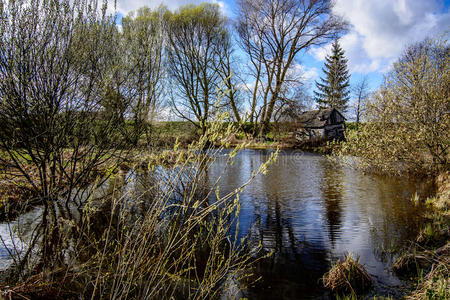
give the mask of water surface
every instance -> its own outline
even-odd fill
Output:
[[[354,169],[330,161],[324,156],[298,151],[282,151],[277,162],[271,166],[267,175],[258,176],[241,194],[240,235],[243,236],[249,232],[254,243],[261,241],[265,251],[274,251],[273,256],[259,264],[257,270],[262,279],[256,286],[249,291],[249,298],[260,299],[290,299],[327,298],[327,294],[321,287],[320,278],[329,268],[331,263],[349,252],[353,252],[360,260],[375,281],[374,293],[388,295],[399,294],[404,284],[390,271],[393,257],[392,253],[404,246],[415,236],[422,220],[421,207],[415,207],[410,200],[414,193],[425,193],[426,184],[411,180],[401,180],[397,178],[368,175]],[[222,176],[220,184],[223,193],[230,192],[248,179],[252,171],[268,158],[270,151],[244,150],[236,156],[235,164],[227,167],[225,157],[217,160],[211,168],[209,174],[212,183],[218,176]]]
[[[270,167],[267,175],[258,175],[240,195],[241,207],[239,222],[239,237],[249,236],[252,243],[261,243],[265,252],[274,252],[271,257],[259,262],[255,272],[263,278],[245,293],[247,298],[254,299],[328,299],[330,295],[321,287],[320,278],[329,270],[331,263],[352,251],[360,260],[376,283],[372,294],[400,296],[404,283],[391,272],[392,261],[397,250],[408,244],[416,235],[422,221],[422,208],[413,205],[410,200],[414,193],[426,194],[427,184],[409,179],[370,175],[331,161],[324,156],[298,151],[282,151],[276,163]],[[243,150],[235,158],[234,164],[227,166],[227,150],[222,153],[208,171],[210,186],[220,177],[220,189],[222,194],[232,192],[250,178],[252,171],[257,170],[262,162],[267,160],[272,151]],[[3,242],[0,246],[0,269],[6,268],[12,261],[9,255],[15,249],[19,252],[27,247],[10,235],[10,229],[18,224],[0,224],[0,232]],[[21,228],[29,233],[39,217],[40,208],[21,216]],[[143,184],[136,188],[143,190],[147,185]],[[133,190],[133,184],[124,187]],[[142,176],[142,180],[148,180],[147,176]]]

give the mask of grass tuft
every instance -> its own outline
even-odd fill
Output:
[[[340,260],[332,267],[330,271],[325,274],[322,279],[325,287],[336,293],[342,293],[346,294],[350,293],[355,294],[367,290],[372,286],[373,282],[370,276],[365,269],[359,262],[359,256],[355,259],[352,253],[350,253],[345,256],[344,260]]]

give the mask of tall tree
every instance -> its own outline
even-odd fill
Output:
[[[206,132],[208,120],[215,111],[218,105],[223,105],[217,102],[217,93],[222,77],[217,67],[220,63],[221,57],[225,57],[224,51],[228,33],[226,29],[226,18],[221,14],[219,5],[205,3],[198,6],[189,5],[181,8],[175,13],[166,13],[168,28],[167,37],[168,73],[173,84],[172,95],[173,108],[178,116],[194,124],[201,129],[202,133]]]
[[[349,79],[350,77],[347,66],[347,60],[344,55],[344,51],[340,46],[337,38],[332,45],[332,51],[331,55],[327,55],[323,70],[325,77],[320,78],[320,82],[316,82],[316,84],[318,91],[315,92],[317,102],[321,108],[335,108],[344,113],[347,109],[350,91],[349,90]]]
[[[100,184],[108,178],[108,174],[96,174],[96,169],[101,165],[112,165],[111,171],[116,168],[123,150],[130,149],[126,139],[132,135],[120,115],[127,109],[128,99],[111,88],[111,81],[119,67],[117,58],[118,34],[114,16],[106,14],[106,1],[100,11],[98,1],[71,0],[51,1],[44,0],[7,2],[0,0],[0,118],[2,126],[0,133],[0,165],[6,166],[8,174],[27,183],[24,187],[37,197],[22,200],[32,205],[42,203],[43,209],[25,253],[21,254],[18,270],[27,264],[31,256],[39,258],[41,268],[52,270],[66,263],[68,257],[58,250],[66,242],[64,233],[67,223],[74,222],[72,234],[85,226],[84,206],[94,188],[91,177],[98,176]],[[106,110],[105,103],[114,103]],[[74,216],[77,208],[78,217]]]
[[[359,127],[360,121],[365,109],[365,104],[370,93],[369,91],[368,80],[367,76],[365,76],[353,87],[353,92],[355,96],[354,111],[355,112],[356,124],[357,134],[359,134]]]
[[[278,103],[287,97],[280,97],[285,90],[285,86],[289,79],[289,73],[295,66],[297,54],[313,45],[320,45],[335,37],[346,27],[342,19],[331,13],[332,1],[326,0],[239,0],[238,4],[239,10],[237,22],[237,28],[243,50],[247,53],[250,61],[250,68],[255,80],[251,105],[250,120],[255,122],[259,119],[259,132],[264,134],[269,123],[273,118],[274,111]]]
[[[158,108],[161,106],[161,100],[163,92],[163,81],[165,78],[164,34],[165,30],[163,19],[167,9],[163,7],[153,10],[147,7],[143,7],[132,13],[122,19],[122,52],[121,59],[123,62],[122,73],[123,89],[122,93],[127,93],[130,97],[132,110],[134,118],[133,123],[136,128],[145,130],[147,137],[147,143],[151,143],[150,142],[148,121],[152,121]]]

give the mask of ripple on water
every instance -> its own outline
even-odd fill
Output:
[[[327,295],[320,286],[319,279],[329,269],[330,263],[351,252],[360,257],[360,261],[375,279],[375,291],[387,294],[403,283],[390,272],[391,260],[384,250],[404,244],[416,234],[421,218],[417,208],[410,204],[409,199],[416,192],[420,192],[418,182],[378,176],[370,176],[328,161],[325,157],[313,154],[284,150],[280,155],[279,161],[271,166],[267,175],[259,175],[242,193],[240,199],[242,205],[239,220],[240,227],[239,238],[249,234],[254,243],[262,242],[264,250],[275,252],[273,256],[258,263],[256,272],[262,276],[262,281],[253,289],[249,289],[249,297],[259,299],[296,299],[323,298]],[[226,166],[226,157],[221,155],[208,171],[210,184],[214,183],[218,176],[222,176],[220,183],[222,194],[229,193],[249,179],[252,170],[257,170],[260,164],[266,160],[273,151],[259,150],[244,150],[236,156],[236,162],[231,166]],[[0,269],[11,263],[7,249],[14,249],[13,244],[22,245],[17,237],[11,238],[8,224],[0,224],[0,234],[5,241],[4,246],[0,245]],[[40,210],[35,210],[21,217],[24,233],[34,225]]]
[[[18,220],[7,223],[0,223],[0,270],[3,270],[7,268],[13,263],[13,259],[11,258],[11,254],[17,253],[19,254],[27,249],[27,242],[34,227],[37,223],[42,212],[42,208],[38,207],[22,215]]]
[[[241,236],[250,231],[262,241],[264,248],[275,251],[274,257],[269,265],[262,265],[259,270],[264,282],[250,293],[257,299],[267,299],[284,294],[286,299],[295,299],[321,297],[325,294],[317,280],[328,270],[330,262],[338,259],[348,252],[352,252],[361,257],[360,261],[374,278],[376,283],[375,291],[386,294],[403,283],[389,271],[391,260],[380,256],[380,249],[388,249],[393,240],[397,245],[405,243],[415,235],[420,218],[416,207],[410,205],[409,199],[417,190],[418,185],[416,181],[401,180],[380,176],[370,176],[334,163],[319,155],[305,153],[301,156],[292,151],[283,151],[278,162],[271,166],[267,175],[257,177],[243,193],[240,199],[245,210],[241,210],[240,221]],[[221,190],[225,192],[230,191],[244,182],[252,171],[269,156],[270,151],[250,151],[244,150],[236,158],[235,164],[226,170],[222,160],[218,160],[212,167],[209,174],[212,183],[222,172]]]

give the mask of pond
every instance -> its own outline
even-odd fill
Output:
[[[323,289],[320,279],[329,269],[331,264],[349,252],[360,257],[360,261],[374,280],[375,285],[371,293],[381,295],[399,295],[406,284],[392,273],[391,268],[396,251],[407,245],[416,236],[422,221],[422,207],[413,205],[411,199],[415,193],[425,196],[429,193],[429,186],[426,182],[382,176],[369,175],[329,160],[324,156],[292,150],[280,151],[278,161],[272,165],[266,175],[258,175],[240,195],[241,207],[239,219],[239,237],[249,236],[251,243],[262,243],[264,252],[273,252],[272,256],[259,262],[254,270],[262,279],[244,293],[248,299],[328,299],[329,293]],[[257,170],[273,151],[269,150],[243,150],[235,158],[234,164],[227,165],[227,151],[223,151],[208,171],[208,177],[211,185],[220,177],[220,193],[231,192],[248,180],[253,170]],[[4,244],[0,246],[0,270],[12,262],[6,249],[23,248],[9,234],[10,225],[0,223],[0,231]],[[23,229],[31,229],[41,210],[37,209],[21,217]]]
[[[327,293],[321,288],[320,277],[330,269],[330,264],[349,252],[353,252],[360,260],[374,280],[375,284],[373,293],[384,295],[398,295],[405,284],[390,271],[393,258],[391,254],[405,245],[416,236],[422,219],[421,208],[414,206],[411,200],[414,193],[426,194],[429,187],[425,182],[370,175],[332,162],[323,156],[299,151],[281,151],[277,162],[271,166],[267,175],[260,175],[240,194],[241,208],[239,223],[241,237],[249,232],[253,242],[261,241],[265,251],[274,251],[273,256],[259,263],[256,272],[262,277],[261,281],[248,291],[248,299],[322,299],[327,297]],[[244,150],[237,155],[233,166],[226,166],[226,160],[219,158],[212,167],[209,174],[212,183],[218,176],[223,176],[220,182],[221,192],[230,192],[248,179],[252,171],[268,158],[272,151],[254,150]]]

